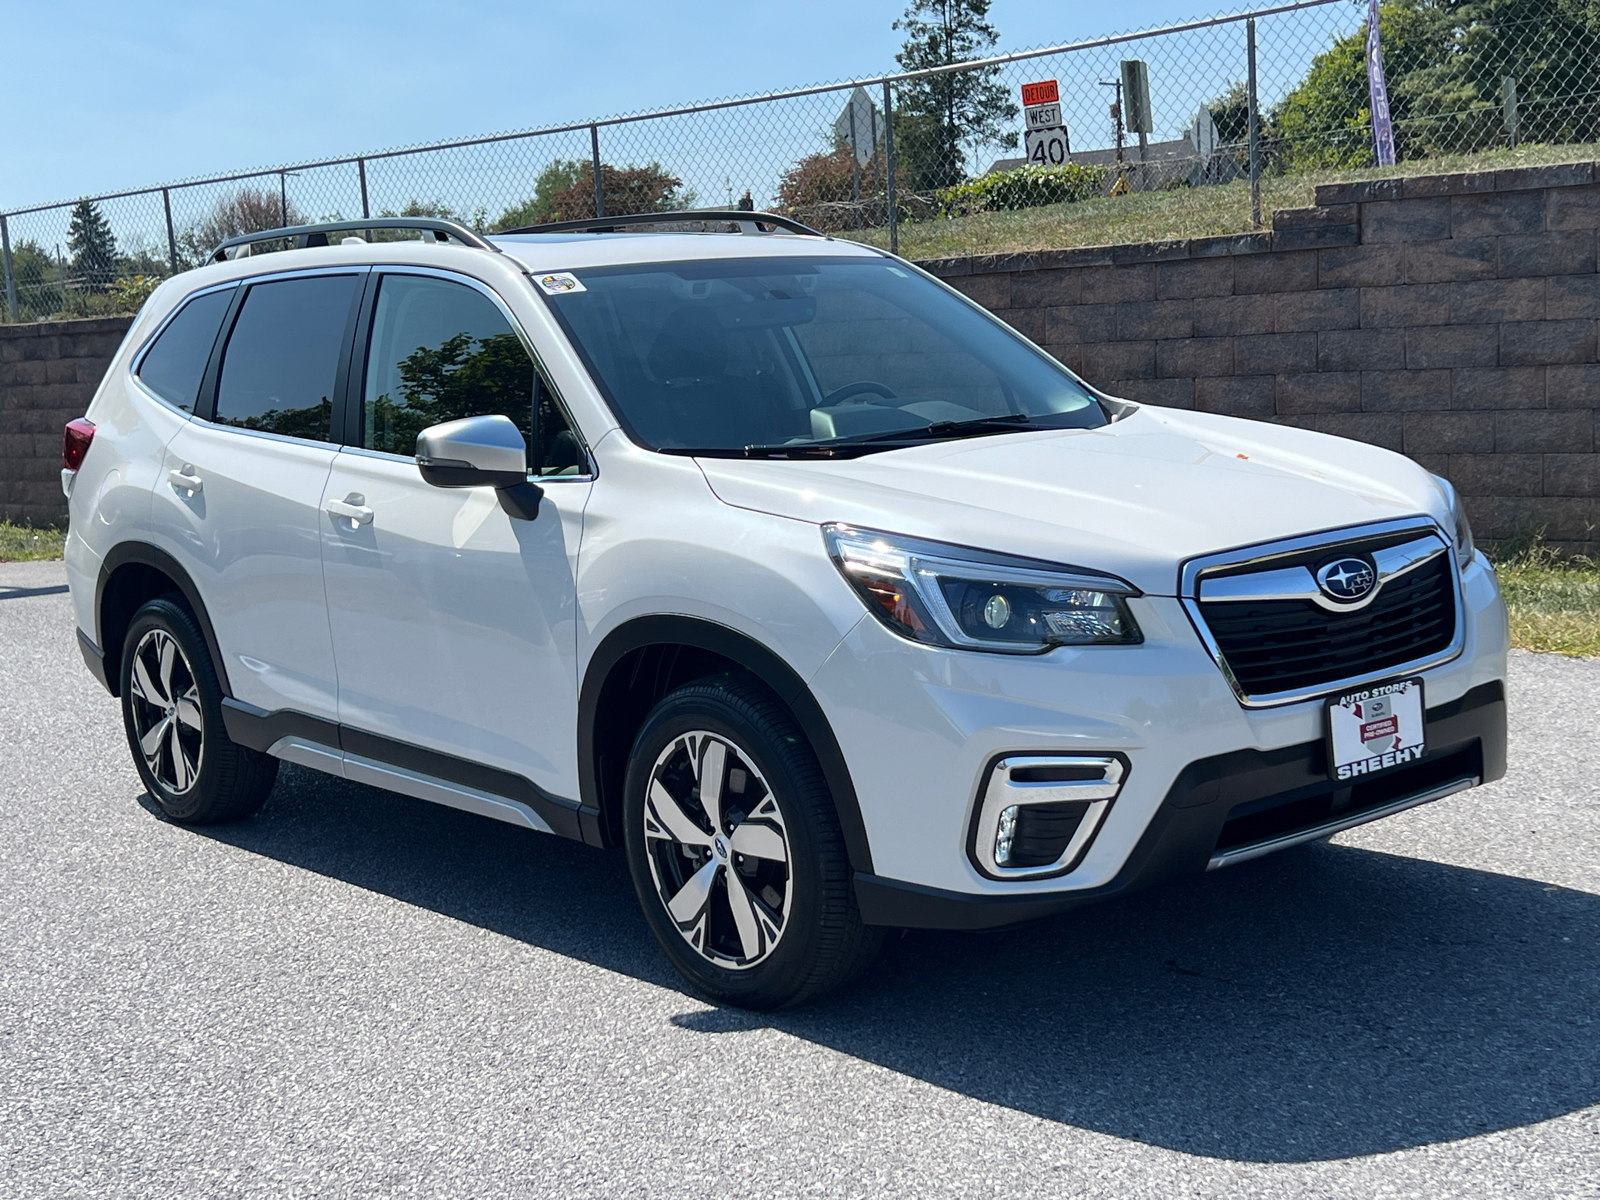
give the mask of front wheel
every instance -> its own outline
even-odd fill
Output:
[[[788,711],[754,682],[717,680],[692,683],[668,695],[651,712],[634,743],[626,776],[624,810],[626,847],[633,881],[651,929],[676,968],[696,987],[719,1000],[747,1008],[766,1009],[797,1005],[847,981],[875,955],[881,936],[861,923],[851,884],[851,873],[832,799],[815,756]]]

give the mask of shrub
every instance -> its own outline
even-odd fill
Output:
[[[592,167],[578,160],[548,166],[536,184],[536,196],[505,210],[495,228],[499,228],[593,218],[595,205]],[[601,180],[606,216],[675,211],[693,206],[696,199],[694,191],[682,190],[682,180],[668,173],[658,162],[622,168],[601,164]],[[560,188],[541,195],[547,182],[551,187],[567,179],[573,180]]]
[[[781,177],[777,193],[777,210],[823,232],[833,232],[862,226],[884,224],[887,218],[887,202],[884,196],[886,172],[882,151],[875,152],[860,172],[860,201],[856,199],[856,178],[850,148],[841,139],[830,151],[813,153],[802,158]],[[903,166],[897,172],[897,186],[905,199],[907,176]]]
[[[1025,166],[1008,171],[992,173],[936,192],[940,215],[951,217],[986,211],[1006,211],[1085,200],[1102,193],[1110,173],[1108,167],[1069,164],[1058,166]]]
[[[119,278],[110,285],[109,293],[114,305],[114,311],[124,313],[136,313],[143,305],[162,280],[155,275],[137,274]]]

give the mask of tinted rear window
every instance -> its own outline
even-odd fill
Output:
[[[225,350],[214,419],[222,424],[316,440],[330,440],[332,404],[341,346],[361,277],[350,273],[276,281],[251,286]]]
[[[204,372],[222,321],[235,292],[229,288],[195,297],[185,304],[157,338],[141,362],[137,376],[150,389],[167,402],[187,412],[193,412]]]

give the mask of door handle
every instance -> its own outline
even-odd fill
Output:
[[[352,492],[342,500],[329,501],[325,510],[338,520],[349,522],[349,528],[353,531],[363,525],[370,524],[374,517],[374,510],[365,505],[363,494]]]
[[[203,488],[203,479],[194,473],[193,464],[185,463],[181,468],[169,470],[168,480],[174,487],[188,492],[191,497],[202,492]]]

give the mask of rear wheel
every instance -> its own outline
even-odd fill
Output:
[[[653,710],[635,741],[625,782],[625,834],[632,878],[650,926],[673,964],[697,988],[721,1001],[759,1010],[796,1005],[846,982],[875,955],[881,936],[862,925],[851,885],[851,874],[832,800],[814,755],[787,710],[755,683],[735,680],[689,684],[666,697]]]
[[[277,759],[231,742],[226,735],[221,708],[222,690],[203,638],[186,608],[169,598],[150,600],[136,612],[125,637],[119,685],[125,726],[135,765],[146,788],[168,817],[181,823],[202,824],[238,819],[259,810],[276,778]]]

